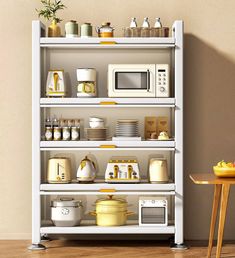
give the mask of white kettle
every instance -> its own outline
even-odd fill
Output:
[[[93,182],[96,176],[96,170],[95,163],[92,161],[86,156],[81,162],[77,171],[77,180],[83,182]]]
[[[149,168],[149,179],[151,183],[167,183],[169,180],[168,174],[167,163],[166,159],[160,158],[152,158],[150,159]]]

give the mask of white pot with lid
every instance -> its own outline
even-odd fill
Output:
[[[75,200],[72,198],[62,198],[55,200],[51,201],[51,219],[54,225],[60,227],[70,227],[79,225],[81,221],[83,214],[83,206],[81,201],[79,200]]]

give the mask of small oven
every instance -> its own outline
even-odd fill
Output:
[[[162,197],[140,197],[139,200],[139,226],[167,226],[168,224],[168,203],[166,198]]]

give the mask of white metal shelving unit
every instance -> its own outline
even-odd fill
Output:
[[[177,247],[182,247],[184,242],[183,231],[183,21],[175,21],[172,28],[173,32],[173,36],[168,38],[106,38],[108,39],[94,38],[85,39],[77,38],[50,38],[44,37],[45,33],[45,26],[39,21],[33,21],[32,26],[32,131],[32,242],[31,249],[42,249],[45,247],[40,244],[42,235],[47,234],[174,234],[174,242]],[[150,49],[158,51],[160,49],[168,49],[172,54],[174,85],[174,97],[170,98],[92,98],[87,99],[73,98],[45,98],[42,93],[41,75],[44,68],[42,63],[43,53],[45,49],[89,49],[127,49],[131,51],[131,49]],[[173,126],[174,130],[174,140],[168,141],[155,141],[125,142],[121,141],[117,142],[111,141],[95,142],[82,140],[77,142],[53,142],[41,141],[41,122],[42,110],[46,108],[117,108],[170,108],[174,116]],[[47,184],[42,181],[42,175],[44,167],[41,163],[42,154],[46,151],[66,151],[68,150],[82,150],[111,151],[113,152],[126,150],[153,151],[169,151],[173,153],[174,173],[174,181],[167,184],[150,184],[144,181],[139,184],[118,184],[112,185],[101,182],[97,182],[93,184],[79,184],[75,183],[67,184]],[[94,225],[94,223],[84,223],[78,227],[55,227],[42,224],[42,196],[69,195],[107,195],[107,192],[117,195],[121,194],[130,195],[165,195],[174,197],[174,223],[166,227],[140,227],[135,223],[128,221],[127,226],[117,227],[99,227]],[[111,148],[105,148],[106,145],[111,145]]]

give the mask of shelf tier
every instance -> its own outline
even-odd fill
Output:
[[[98,38],[100,37],[82,38],[79,37],[75,38],[69,38],[61,37],[57,38],[45,37],[40,37],[40,47],[67,48],[175,48],[175,38],[171,37],[166,37],[144,38],[129,38],[125,37],[115,38]]]
[[[140,191],[174,191],[175,189],[175,183],[159,184],[144,183],[128,184],[122,184],[94,183],[87,184],[77,183],[71,183],[69,184],[41,184],[40,186],[40,190],[43,191],[93,191],[100,192],[106,194],[108,193],[113,194],[113,193],[117,194],[121,191],[133,191],[131,192]]]
[[[40,228],[40,233],[43,234],[174,234],[175,232],[175,227],[173,226],[150,226],[152,227],[146,226],[140,226],[136,224],[134,225],[128,224],[124,226],[112,227],[104,227],[93,225],[91,225],[87,224],[89,225],[84,225],[73,227],[57,227],[53,226],[43,227]]]
[[[113,150],[123,150],[127,149],[129,150],[133,148],[134,149],[138,150],[147,149],[151,150],[152,149],[168,150],[173,151],[175,148],[175,141],[90,141],[82,140],[80,141],[42,141],[40,142],[40,146],[41,150],[60,149],[93,149],[106,151]]]
[[[117,107],[175,107],[175,98],[41,98],[40,101],[40,106],[43,107],[105,107],[103,108],[108,107],[108,108],[112,107],[116,108]]]

